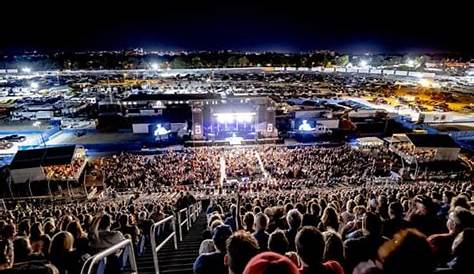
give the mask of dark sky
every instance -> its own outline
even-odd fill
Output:
[[[3,2],[0,11],[0,51],[45,50],[102,50],[140,47],[151,49],[215,50],[221,49],[254,50],[303,51],[322,49],[355,52],[459,51],[472,54],[474,50],[474,23],[471,9],[465,1],[400,1],[326,1],[315,0],[301,1],[294,0],[278,1],[201,1],[197,0],[181,1],[132,0],[126,1],[83,0],[57,4],[38,1],[33,5],[24,0],[7,7]]]

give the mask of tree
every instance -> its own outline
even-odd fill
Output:
[[[237,57],[233,56],[231,56],[227,59],[225,67],[226,66],[227,67],[235,67],[239,65],[239,63]]]
[[[191,63],[192,67],[195,68],[199,68],[203,66],[202,63],[201,58],[198,56],[196,56],[192,58]]]
[[[187,63],[185,61],[181,56],[178,56],[174,58],[171,63],[171,67],[175,69],[182,69],[187,67]]]
[[[249,61],[247,57],[246,56],[242,56],[244,57],[240,57],[238,60],[238,63],[240,67],[247,67],[249,65]]]
[[[347,55],[343,55],[336,58],[336,65],[345,67],[346,66],[349,64],[349,56]]]

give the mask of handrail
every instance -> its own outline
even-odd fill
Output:
[[[115,254],[118,250],[123,249],[129,247],[130,251],[128,256],[132,272],[130,273],[138,273],[138,270],[132,241],[130,239],[126,239],[115,245],[98,253],[91,257],[86,260],[81,270],[81,274],[92,274],[93,266],[97,264],[101,259],[105,258],[110,255]],[[87,264],[87,272],[85,272]]]
[[[190,227],[189,222],[189,212],[188,208],[184,208],[180,210],[179,210],[177,214],[178,218],[178,224],[179,236],[179,240],[182,241],[182,227],[185,223],[188,232]],[[184,221],[180,221],[183,219],[181,217],[183,212],[186,212],[186,217]]]
[[[154,263],[155,273],[159,274],[158,254],[157,254],[160,249],[172,238],[174,239],[174,249],[177,250],[177,243],[176,230],[175,217],[172,215],[168,217],[157,222],[151,226],[150,233],[150,237],[152,249],[152,254]],[[172,233],[157,246],[156,245],[156,231],[157,227],[171,221]]]
[[[189,222],[191,226],[195,221],[195,210],[196,212],[195,205],[193,204],[189,206]]]
[[[190,215],[190,224],[193,224],[197,219],[201,211],[201,206],[202,206],[200,201],[197,201],[196,203],[190,206],[190,212],[189,217]]]

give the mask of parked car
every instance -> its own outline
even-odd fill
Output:
[[[1,142],[0,140],[0,150],[4,150],[9,149],[13,147],[13,144],[10,142],[2,140]]]
[[[21,135],[13,134],[15,135],[11,135],[5,136],[0,138],[0,141],[17,142],[23,142],[27,139],[26,138],[25,136],[19,136]]]

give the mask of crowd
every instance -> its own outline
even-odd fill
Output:
[[[7,210],[0,210],[0,273],[69,274],[80,273],[87,259],[92,255],[116,244],[127,238],[131,239],[135,246],[139,247],[139,241],[144,240],[144,235],[149,235],[152,224],[172,214],[178,209],[187,206],[195,201],[194,197],[188,193],[178,192],[169,192],[160,194],[139,194],[122,197],[107,197],[101,201],[89,202],[80,202],[58,205],[42,203],[31,204],[31,203],[18,204],[15,209]],[[107,264],[107,273],[120,273],[119,269],[113,269],[114,264]],[[118,255],[107,259],[118,259]]]
[[[48,180],[61,181],[74,180],[79,175],[80,171],[84,164],[86,160],[85,156],[80,157],[74,157],[70,164],[58,165],[47,166],[43,167],[45,175]]]
[[[258,159],[256,155],[257,151],[255,149],[247,148],[249,149],[244,148],[240,149],[230,149],[224,151],[226,168],[227,178],[240,178],[244,177],[255,178],[262,173]]]
[[[367,149],[363,150],[353,149],[347,146],[325,148],[310,146],[306,146],[293,148],[269,146],[263,148],[260,153],[265,169],[274,177],[280,179],[313,179],[318,181],[327,183],[331,181],[346,181],[350,178],[364,179],[372,176],[379,175],[387,176],[393,165],[397,163],[398,159],[385,148]],[[383,163],[382,171],[378,167],[379,163]]]
[[[143,190],[151,190],[155,191],[157,187],[165,186],[186,185],[197,185],[212,184],[219,180],[219,161],[220,151],[216,149],[187,149],[181,152],[170,151],[152,156],[148,156],[124,153],[110,157],[102,158],[94,162],[94,167],[101,170],[104,174],[106,184],[115,188],[137,188]]]
[[[213,198],[207,210],[208,229],[204,233],[199,255],[194,264],[194,273],[264,274],[329,273],[354,273],[358,274],[379,273],[389,274],[410,273],[472,273],[474,256],[473,183],[459,183],[451,182],[441,183],[419,182],[419,184],[323,188],[314,188],[302,191],[280,191],[268,190],[255,193],[249,192],[233,195],[224,195]]]
[[[102,174],[107,187],[98,200],[61,204],[31,202],[18,204],[16,208],[0,210],[0,273],[51,273],[70,274],[79,273],[88,257],[127,238],[137,247],[149,233],[152,224],[196,202],[196,198],[210,202],[206,212],[208,228],[203,233],[203,240],[193,268],[195,274],[274,274],[353,273],[358,274],[441,273],[466,274],[472,272],[474,243],[474,205],[472,176],[459,180],[432,182],[419,180],[414,183],[372,184],[371,178],[389,173],[397,163],[398,158],[383,148],[358,150],[345,146],[326,148],[306,146],[298,147],[265,146],[252,148],[223,150],[214,148],[186,149],[182,151],[169,151],[151,156],[124,153],[91,161],[93,175]],[[226,178],[250,178],[231,188],[221,189],[214,185],[220,180],[221,160],[225,163]],[[108,269],[109,273],[119,273],[119,269]],[[184,185],[194,193],[183,192]],[[123,189],[133,194],[124,194]]]
[[[306,180],[305,185],[332,184],[360,184],[379,176],[390,176],[390,171],[399,168],[399,158],[385,148],[361,149],[354,149],[348,146],[328,147],[301,146],[303,147],[264,146],[260,147],[223,149],[213,148],[201,148],[185,149],[181,151],[168,151],[152,156],[124,153],[94,160],[92,164],[93,168],[90,174],[102,173],[106,185],[119,189],[136,188],[143,190],[155,190],[163,186],[191,185],[195,187],[220,184],[220,180],[245,179],[252,184],[275,185],[294,185],[294,181]],[[223,167],[226,174],[220,174]]]

